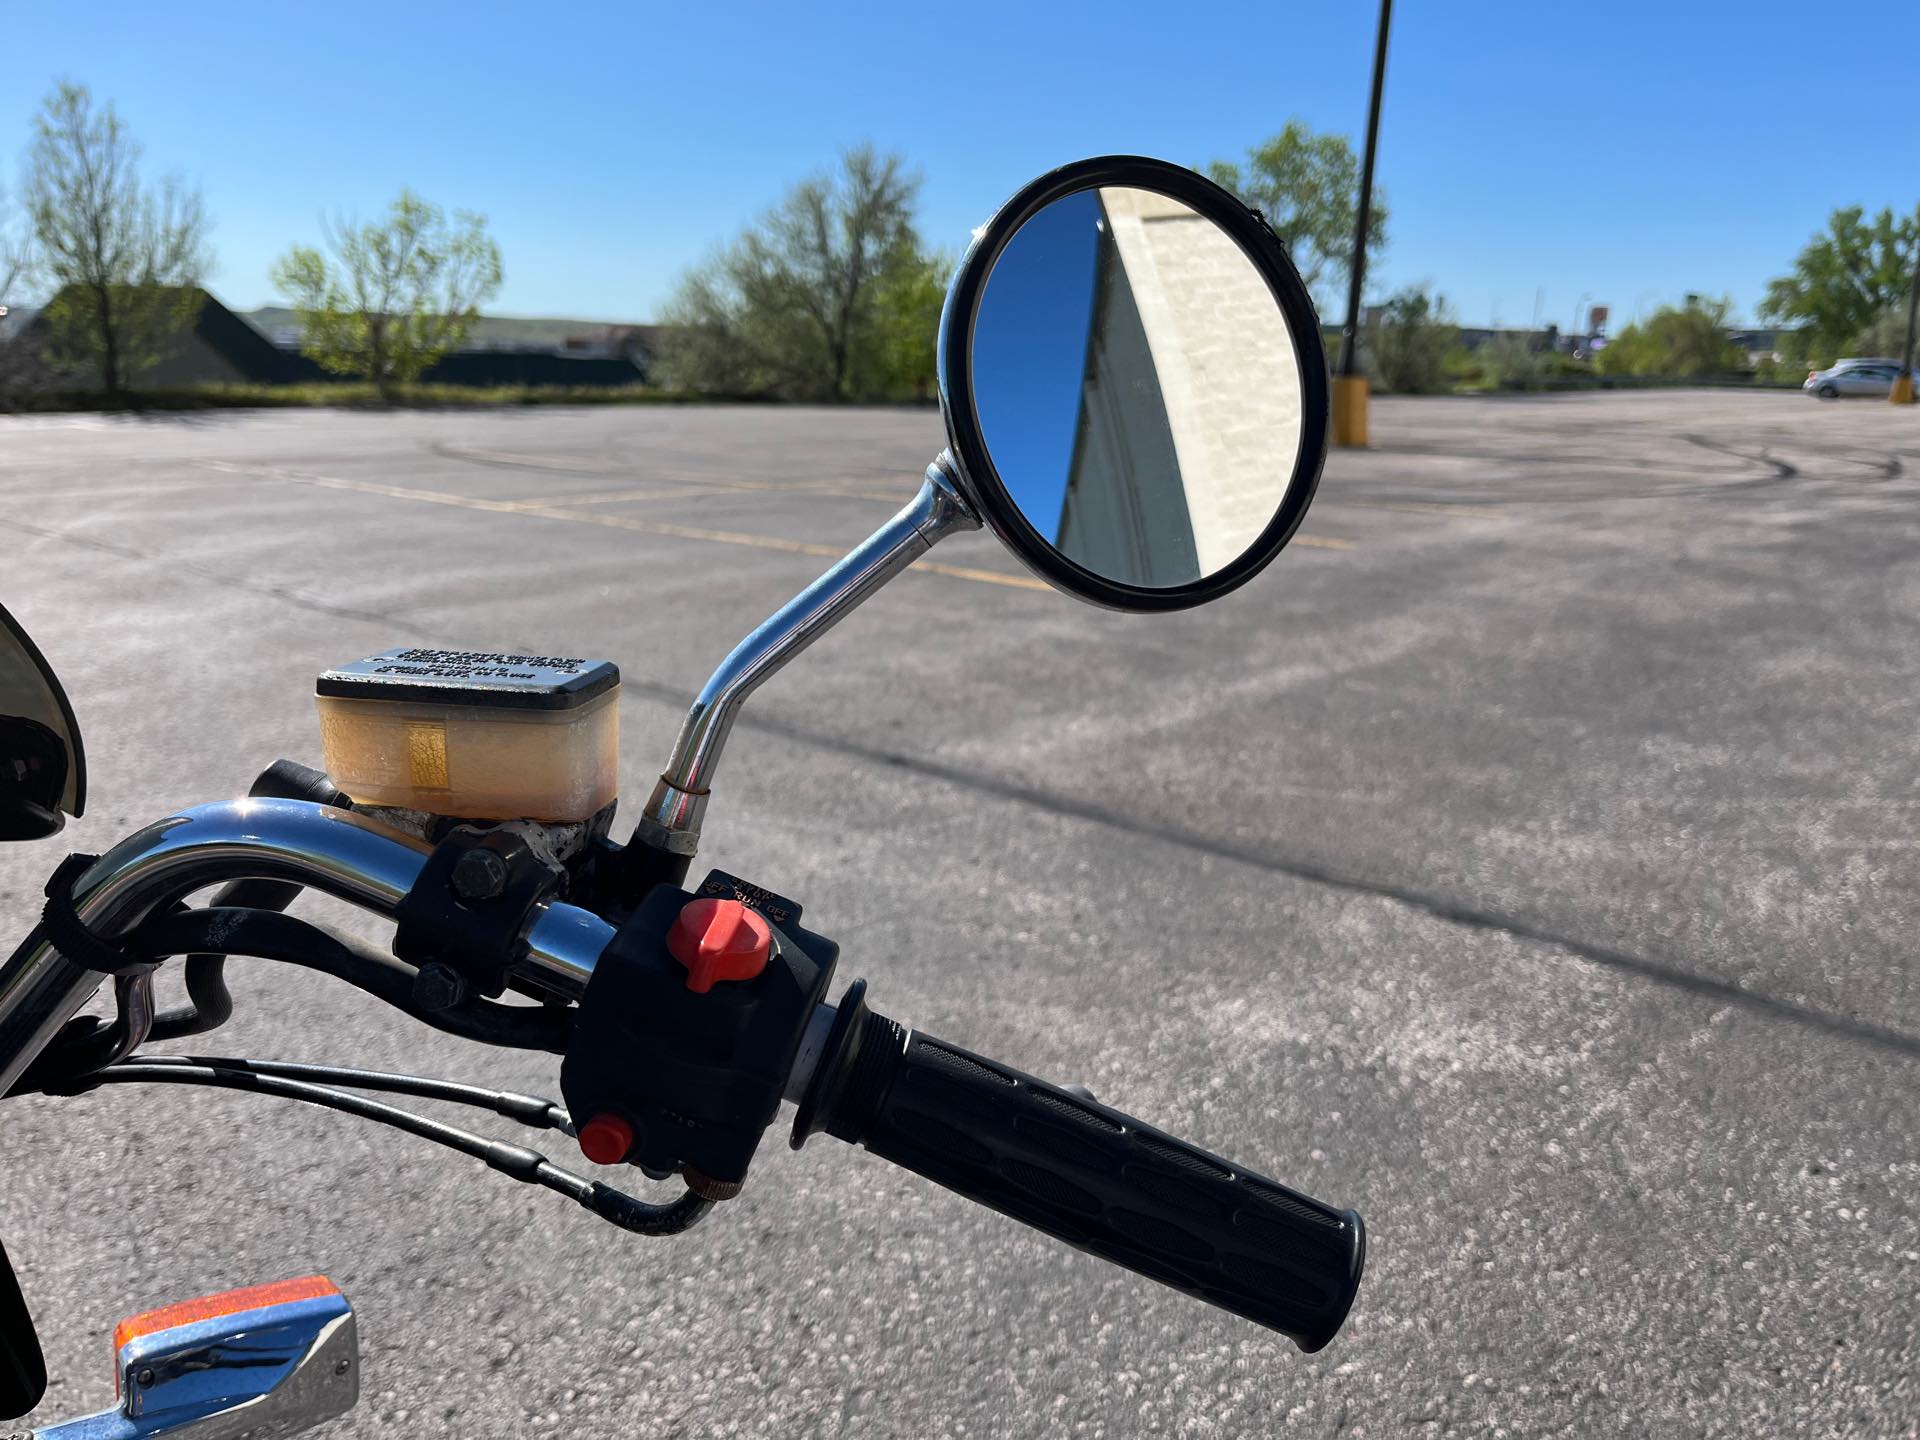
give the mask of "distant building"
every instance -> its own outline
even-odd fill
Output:
[[[182,306],[182,319],[163,341],[161,359],[132,377],[133,388],[155,390],[224,384],[284,384],[340,382],[346,378],[327,371],[301,352],[298,326],[276,325],[268,336],[202,289],[194,288]],[[643,351],[639,340],[649,337],[656,327],[608,327],[636,332],[597,354],[557,353],[552,347],[464,350],[448,354],[423,374],[422,383],[461,386],[616,387],[643,383],[646,371],[631,355]],[[42,387],[88,389],[100,383],[90,367],[55,371],[43,359],[52,328],[44,309],[23,328],[15,341],[34,357]]]
[[[187,291],[170,288],[168,293],[180,297],[180,320],[159,341],[160,359],[130,378],[138,388],[161,389],[208,384],[263,383],[291,383],[308,377],[301,370],[312,367],[300,357],[290,357],[205,290],[195,286]],[[69,291],[63,288],[24,328],[13,342],[29,350],[41,370],[40,383],[53,388],[92,388],[100,383],[92,366],[54,369],[46,358],[46,347],[52,338],[49,313]]]
[[[1726,333],[1727,342],[1742,351],[1749,365],[1757,365],[1760,361],[1770,359],[1777,362],[1783,360],[1782,345],[1786,336],[1795,332],[1780,328],[1751,328],[1747,329],[1729,329]]]
[[[611,324],[596,329],[567,336],[563,342],[561,353],[574,357],[623,359],[632,363],[644,377],[649,375],[659,347],[659,338],[663,327],[655,325]]]
[[[1475,352],[1492,342],[1522,343],[1529,353],[1557,352],[1583,358],[1605,347],[1606,337],[1599,332],[1577,333],[1562,333],[1554,324],[1541,328],[1462,327],[1458,333],[1460,347],[1469,352]]]

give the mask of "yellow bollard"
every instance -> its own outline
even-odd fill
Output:
[[[1369,445],[1368,414],[1369,382],[1365,376],[1336,376],[1333,380],[1333,441],[1336,446],[1365,448]]]
[[[1890,403],[1898,405],[1910,405],[1915,403],[1915,388],[1913,375],[1909,372],[1895,376],[1889,397]]]

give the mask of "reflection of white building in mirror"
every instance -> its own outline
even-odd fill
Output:
[[[1151,354],[1184,487],[1200,574],[1213,573],[1239,556],[1269,523],[1295,463],[1300,433],[1300,384],[1291,335],[1266,282],[1229,235],[1178,200],[1145,190],[1109,187],[1100,192],[1106,218]]]
[[[1056,541],[1065,554],[1100,575],[1138,585],[1167,588],[1192,582],[1200,573],[1187,504],[1178,480],[1180,464],[1166,416],[1150,342],[1104,218],[1095,242],[1095,285],[1083,367],[1073,456]]]

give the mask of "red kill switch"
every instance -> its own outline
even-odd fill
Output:
[[[620,1116],[609,1112],[596,1115],[578,1132],[578,1142],[583,1155],[590,1161],[599,1165],[615,1165],[625,1160],[634,1143],[634,1132],[629,1122]]]
[[[667,938],[668,952],[688,970],[687,987],[695,993],[707,993],[716,980],[752,980],[763,971],[770,955],[772,937],[768,923],[756,912],[735,899],[705,899],[689,902],[680,912]]]

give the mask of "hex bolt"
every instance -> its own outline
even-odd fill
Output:
[[[508,872],[505,861],[493,851],[470,848],[454,865],[451,876],[451,885],[456,896],[463,900],[476,901],[496,898],[502,894],[507,884]]]
[[[463,1003],[467,995],[467,982],[459,972],[442,962],[431,962],[420,969],[414,980],[413,993],[414,1002],[424,1011],[437,1012],[451,1009]]]
[[[155,1381],[155,1371],[149,1367],[145,1367],[137,1372],[135,1379],[138,1386],[142,1388],[149,1388]]]

